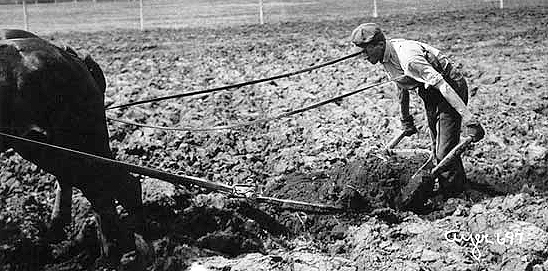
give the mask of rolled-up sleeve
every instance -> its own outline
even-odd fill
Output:
[[[425,83],[425,88],[436,85],[444,79],[441,74],[434,69],[430,63],[428,63],[424,57],[417,57],[410,59],[407,65],[406,70],[404,66],[404,74],[420,82]]]

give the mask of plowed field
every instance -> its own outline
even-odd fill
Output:
[[[381,147],[395,135],[399,126],[398,107],[393,86],[385,85],[292,117],[238,129],[201,132],[161,131],[108,122],[111,140],[117,159],[228,184],[251,183],[260,185],[269,196],[321,203],[335,204],[340,191],[347,181],[366,180],[357,210],[343,214],[314,214],[284,210],[273,206],[239,200],[193,188],[179,188],[143,177],[148,230],[146,238],[153,246],[156,255],[148,270],[176,270],[200,266],[215,270],[382,270],[529,270],[548,270],[548,229],[546,209],[548,141],[548,11],[546,7],[520,9],[461,11],[443,13],[388,16],[377,20],[388,36],[420,40],[436,47],[461,64],[470,87],[470,108],[483,122],[488,136],[463,154],[467,175],[473,182],[490,185],[507,195],[495,197],[484,191],[469,191],[460,198],[443,202],[426,215],[394,210],[392,189],[402,176],[409,176],[405,160],[391,165],[370,153],[372,148]],[[105,70],[108,84],[105,103],[109,105],[197,90],[255,79],[303,68],[355,52],[348,39],[351,30],[365,19],[356,18],[346,20],[286,23],[211,29],[201,28],[148,30],[144,32],[119,30],[88,33],[59,33],[44,37],[57,44],[68,44],[81,54],[90,53]],[[385,72],[359,57],[309,73],[243,88],[108,111],[108,115],[154,125],[204,127],[235,124],[274,115],[311,104],[386,79]],[[58,245],[47,245],[41,239],[53,203],[55,178],[25,161],[12,151],[0,154],[0,270],[83,270],[94,267],[96,240],[91,236],[86,247],[70,247],[68,240]],[[504,234],[518,230],[525,234],[520,243],[473,245],[464,241],[452,243],[444,232],[455,229],[463,233]],[[413,94],[411,104],[416,123],[422,126],[418,135],[406,139],[397,147],[428,149],[430,144],[420,99]],[[92,224],[85,199],[75,197],[73,209],[74,222],[68,230],[70,237],[91,232]]]

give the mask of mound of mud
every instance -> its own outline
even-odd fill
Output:
[[[416,152],[408,152],[378,153],[370,152],[365,156],[357,159],[340,168],[335,169],[329,172],[317,172],[309,175],[303,174],[293,174],[270,181],[265,188],[264,194],[273,197],[339,206],[345,209],[360,212],[370,212],[376,209],[386,208],[401,209],[401,201],[407,192],[404,188],[408,185],[412,175],[427,161],[429,155],[425,152],[420,151]]]

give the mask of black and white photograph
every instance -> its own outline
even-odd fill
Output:
[[[0,271],[380,271],[548,271],[548,0],[0,0]]]

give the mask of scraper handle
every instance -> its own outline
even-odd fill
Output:
[[[386,148],[387,149],[391,149],[398,145],[405,136],[405,135],[404,131],[401,131],[400,133],[389,142]]]
[[[466,137],[465,139],[456,146],[438,163],[436,167],[432,169],[431,174],[436,177],[440,170],[446,166],[462,153],[473,141],[472,137]]]

